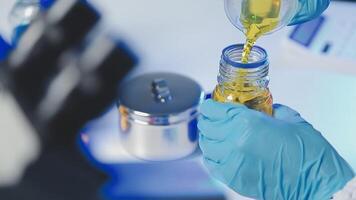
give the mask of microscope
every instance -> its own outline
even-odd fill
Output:
[[[89,162],[92,156],[79,148],[77,134],[86,122],[97,117],[112,105],[116,97],[117,87],[124,78],[134,67],[137,60],[126,44],[109,34],[100,34],[94,30],[100,19],[100,14],[88,2],[76,0],[59,0],[46,12],[42,13],[36,18],[22,35],[16,46],[1,64],[0,80],[2,86],[13,98],[27,120],[38,135],[41,142],[41,152],[39,158],[28,167],[20,183],[15,186],[0,188],[0,198],[8,200],[19,200],[23,199],[32,200],[96,200],[103,198],[98,194],[98,190],[106,180],[106,175],[94,167],[95,161]],[[87,154],[86,158],[83,154]]]

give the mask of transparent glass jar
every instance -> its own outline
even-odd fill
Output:
[[[262,34],[269,34],[274,32],[288,25],[296,14],[298,9],[299,4],[299,0],[225,0],[225,12],[228,18],[233,25],[241,31],[246,34],[248,28],[247,26],[254,24],[262,29]]]
[[[16,45],[21,36],[27,29],[29,25],[38,15],[40,11],[40,0],[17,0],[12,9],[8,17],[11,25],[13,29],[12,37],[12,41],[13,45]]]
[[[236,45],[231,45],[223,50],[221,58],[218,79],[218,84],[213,93],[213,99],[217,101],[225,103],[230,102],[243,104],[250,108],[272,115],[273,110],[272,107],[273,101],[272,96],[268,87],[269,81],[268,72],[269,74],[269,67],[268,56],[265,50],[261,47],[255,46],[252,49],[248,63],[242,63],[241,60],[244,44],[238,44]]]

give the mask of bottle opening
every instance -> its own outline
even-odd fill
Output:
[[[244,45],[245,44],[236,44],[227,47],[223,50],[222,57],[223,60],[230,65],[237,68],[247,68],[245,69],[252,68],[257,68],[264,65],[268,63],[267,57],[267,53],[263,48],[258,46],[254,46],[251,51],[248,63],[244,63],[241,61]]]

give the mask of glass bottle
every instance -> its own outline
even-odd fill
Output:
[[[238,44],[236,45],[231,45],[223,50],[221,58],[218,79],[218,84],[213,93],[213,99],[219,102],[227,103],[227,102],[243,104],[250,108],[272,115],[273,111],[272,106],[273,103],[272,96],[268,87],[269,81],[268,72],[269,74],[269,67],[268,56],[266,52],[263,48],[256,46],[253,47],[250,55],[248,64],[241,61],[244,45],[242,44]]]
[[[12,9],[9,15],[9,20],[12,26],[14,31],[13,30],[12,40],[13,44],[16,44],[18,40],[23,33],[27,28],[29,24],[33,21],[40,11],[40,0],[17,0]]]

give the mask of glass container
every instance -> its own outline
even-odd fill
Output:
[[[213,93],[213,99],[217,101],[225,103],[229,102],[234,103],[240,103],[245,105],[250,108],[272,115],[272,105],[273,103],[272,96],[268,87],[269,81],[268,72],[269,74],[269,65],[267,52],[263,48],[256,46],[253,47],[250,55],[250,59],[248,63],[244,63],[241,61],[244,45],[242,44],[235,45],[232,45],[224,49],[222,53],[219,70],[218,79],[218,84]]]

